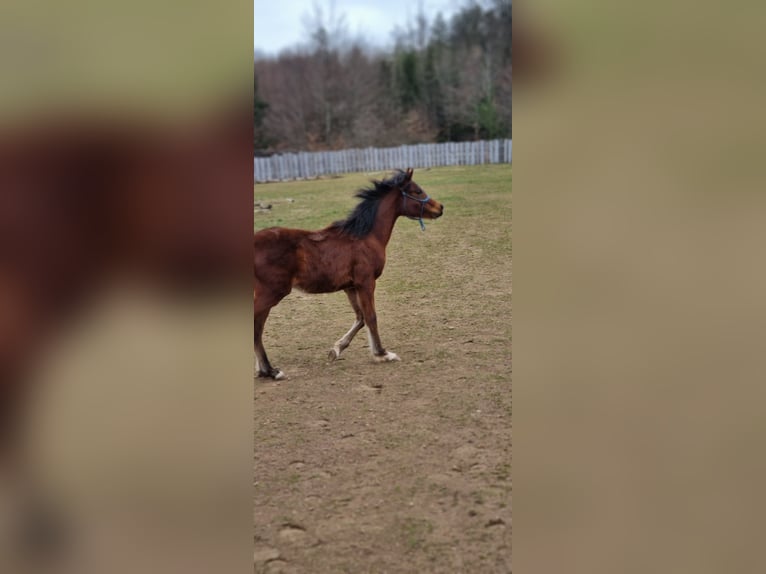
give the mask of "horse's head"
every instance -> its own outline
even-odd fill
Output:
[[[444,205],[430,197],[418,184],[412,181],[413,169],[409,167],[404,175],[403,181],[400,187],[402,198],[401,214],[409,218],[419,220],[423,230],[424,226],[422,219],[435,219],[441,216],[444,211]]]

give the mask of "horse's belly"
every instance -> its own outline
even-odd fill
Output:
[[[348,256],[333,249],[333,245],[326,241],[303,241],[297,252],[297,272],[293,279],[293,286],[307,293],[326,293],[335,292],[351,286],[352,282],[351,272],[353,265]]]
[[[309,277],[297,276],[294,281],[293,287],[298,289],[307,293],[326,293],[335,292],[347,288],[351,286],[351,281],[350,277],[333,277],[323,274],[314,274]]]

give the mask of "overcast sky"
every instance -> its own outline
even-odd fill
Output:
[[[374,45],[383,46],[391,40],[391,33],[397,25],[405,29],[408,20],[414,21],[420,1],[430,22],[439,10],[447,17],[455,12],[462,5],[467,3],[463,0],[334,0],[336,13],[345,15],[346,28],[352,37],[362,36]],[[332,0],[254,0],[254,51],[269,54],[276,54],[282,49],[306,42],[307,36],[305,21],[313,17],[315,4],[322,8],[326,20],[329,14]]]

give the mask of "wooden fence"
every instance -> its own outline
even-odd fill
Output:
[[[430,144],[404,145],[399,147],[354,149],[336,151],[291,153],[254,158],[254,176],[255,182],[279,181],[316,178],[323,175],[356,172],[387,171],[397,169],[463,165],[475,165],[489,163],[512,163],[512,139],[485,141],[436,143]]]

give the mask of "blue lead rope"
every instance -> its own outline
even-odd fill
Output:
[[[424,207],[431,197],[428,195],[422,200],[415,197],[409,195],[402,191],[403,198],[407,199],[407,198],[418,202],[421,204],[420,217],[415,217],[407,216],[408,218],[413,219],[417,219],[420,225],[422,231],[425,231],[425,227],[422,216],[424,211]]]

